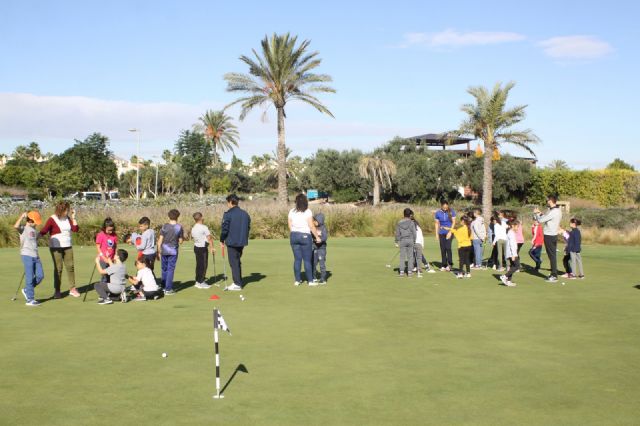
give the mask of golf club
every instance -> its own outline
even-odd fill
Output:
[[[88,284],[89,285],[92,283],[93,277],[97,267],[98,266],[94,264],[94,267],[89,281]],[[91,290],[87,289],[84,294],[83,300],[83,304],[86,300],[87,293]]]
[[[215,251],[212,251],[213,265],[213,285],[219,287],[219,285],[217,282],[216,264],[215,257]]]
[[[391,268],[391,264],[394,260],[399,254],[399,250],[398,252],[396,252],[386,265],[387,268]]]
[[[222,252],[223,268],[223,279],[226,283],[227,279],[226,267],[225,256],[225,245],[222,245],[221,248]]]
[[[17,299],[18,292],[19,292],[22,286],[22,284],[25,278],[25,274],[23,271],[22,277],[20,281],[19,285],[16,291],[14,296],[13,296],[11,300],[14,301]]]

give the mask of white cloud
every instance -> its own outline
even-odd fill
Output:
[[[101,132],[110,138],[112,151],[117,155],[126,158],[136,152],[136,136],[127,131],[131,128],[140,128],[142,137],[140,152],[143,157],[158,155],[165,149],[172,149],[180,131],[189,128],[206,109],[223,107],[223,102],[192,104],[161,102],[142,102],[118,101],[76,96],[45,96],[17,93],[0,93],[0,153],[10,153],[17,145],[37,141],[43,150],[58,153],[72,145],[74,139],[83,139],[93,132]],[[407,136],[424,133],[424,129],[389,125],[377,122],[362,122],[333,119],[320,114],[307,114],[308,107],[292,103],[287,111],[289,117],[286,124],[287,143],[296,155],[309,155],[319,148],[354,149],[371,150],[397,135]],[[249,115],[244,122],[237,123],[240,133],[240,147],[236,151],[241,158],[248,159],[253,155],[274,151],[277,140],[275,118],[272,110],[266,123],[260,119],[261,111],[257,110]],[[237,118],[238,108],[230,110],[230,115]]]
[[[524,35],[512,32],[460,32],[453,29],[448,29],[435,33],[414,32],[404,34],[404,41],[400,46],[404,48],[412,46],[425,46],[434,48],[443,47],[457,47],[487,45],[521,41],[526,38]]]
[[[610,53],[614,50],[610,44],[594,36],[580,35],[553,37],[542,41],[538,44],[543,48],[544,53],[549,56],[556,59],[580,60],[589,59],[596,59],[604,56]]]

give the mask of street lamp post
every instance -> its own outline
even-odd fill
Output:
[[[136,168],[136,201],[139,201],[139,180],[140,160],[140,156],[139,152],[140,146],[140,129],[134,128],[133,129],[129,129],[130,132],[135,132],[137,135],[137,139],[136,160],[137,161]]]

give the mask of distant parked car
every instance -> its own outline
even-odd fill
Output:
[[[27,196],[25,195],[12,195],[11,197],[11,201],[14,202],[23,202],[27,201]]]
[[[102,200],[102,193],[97,191],[85,191],[81,192],[76,192],[69,197],[76,198],[82,200]],[[111,191],[106,194],[106,200],[120,200],[118,191]]]

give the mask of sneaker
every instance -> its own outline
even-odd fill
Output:
[[[320,285],[326,285],[327,283],[326,281],[322,280],[317,283]]]
[[[97,302],[99,303],[103,302],[104,299],[102,298],[98,298]]]
[[[466,273],[464,276],[464,278],[471,278],[471,274],[470,273]]]
[[[563,278],[570,278],[571,276],[571,274],[570,273],[566,273],[560,276]]]
[[[448,266],[444,269],[448,272],[452,271],[451,270],[451,267],[449,266]]]
[[[242,289],[243,288],[234,283],[230,285],[225,287],[224,290],[225,291],[241,291]]]
[[[21,291],[21,293],[22,293],[24,297],[26,302],[29,302],[29,298],[28,298],[26,293],[26,289],[23,288]]]
[[[573,274],[570,274],[568,278],[572,280],[578,279],[577,278],[577,276]]]
[[[212,286],[205,283],[197,283],[193,286],[196,288],[201,289],[208,289]]]
[[[70,295],[76,298],[82,297],[76,288],[74,288],[69,291],[69,293]]]
[[[459,280],[460,279],[464,278],[464,274],[460,273],[457,273],[456,276]]]
[[[585,279],[585,276],[584,275],[580,275],[579,274],[578,279]]]
[[[399,278],[404,278],[405,275],[404,272],[400,272],[398,275]]]
[[[500,278],[501,282],[506,285],[506,284],[508,281],[507,277],[505,276],[507,275],[501,275]]]
[[[448,269],[445,267],[441,267],[440,270],[442,272],[444,272]]]
[[[170,289],[168,290],[164,290],[164,294],[165,296],[168,295],[174,295],[177,293],[174,290]]]
[[[98,302],[99,305],[104,305],[113,304],[113,301],[111,299],[107,298],[108,299],[100,299]]]
[[[299,286],[301,283],[299,281],[295,281],[294,284],[294,286]]]
[[[546,280],[546,282],[554,283],[558,281],[557,277],[553,276],[549,276]]]
[[[311,280],[313,281],[311,283],[310,281],[308,285],[311,287],[318,286],[319,283],[315,280]]]
[[[417,274],[417,278],[422,278],[423,276],[423,274],[419,272]]]
[[[417,272],[417,268],[415,266],[412,270],[412,272]]]
[[[146,301],[146,297],[142,295],[139,295],[133,300],[137,302],[142,302]]]
[[[28,306],[33,307],[40,306],[40,302],[36,301],[38,300],[33,299],[26,302],[25,305]]]
[[[317,283],[321,280],[315,279],[313,279],[312,281],[313,283]]]
[[[437,272],[433,269],[430,269],[425,272],[429,273],[435,273]]]
[[[516,284],[510,281],[508,281],[504,284],[508,287],[515,287],[516,285]]]
[[[492,268],[493,270],[497,270],[497,269],[496,265],[493,265]]]

